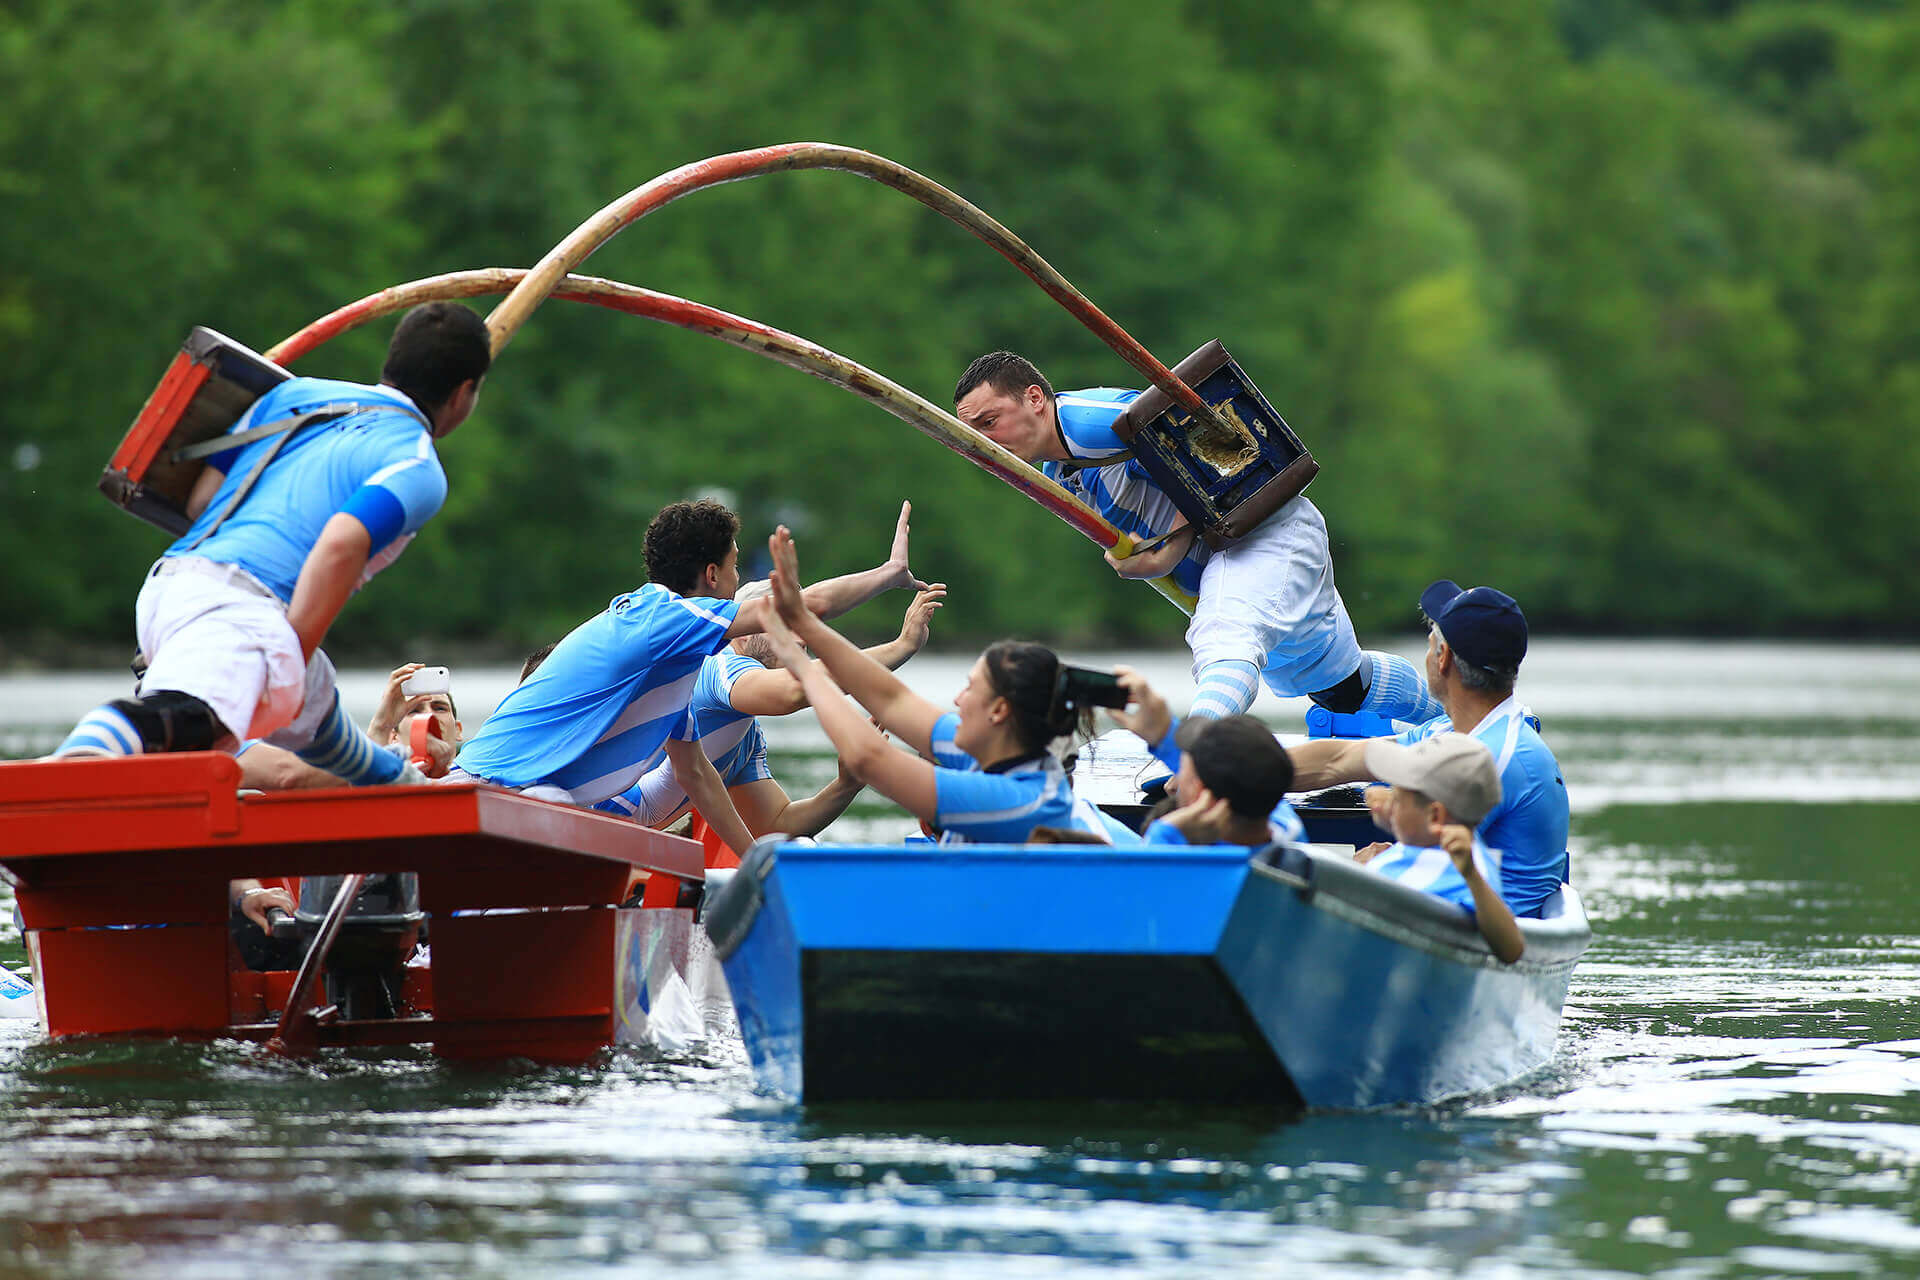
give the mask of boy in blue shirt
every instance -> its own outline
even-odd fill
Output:
[[[1181,805],[1150,825],[1143,834],[1146,844],[1235,844],[1259,848],[1279,840],[1298,841],[1305,839],[1299,819],[1283,799],[1293,777],[1287,754],[1268,727],[1251,716],[1237,715],[1216,719],[1188,719],[1174,735],[1181,752],[1178,773],[1169,788]]]
[[[1374,871],[1449,901],[1472,914],[1483,937],[1503,964],[1519,960],[1526,945],[1501,889],[1502,851],[1487,847],[1473,830],[1501,802],[1501,782],[1491,751],[1481,742],[1465,734],[1442,731],[1408,746],[1389,739],[1370,739],[1363,750],[1371,773],[1394,788],[1386,812],[1397,843],[1372,845],[1355,853],[1356,858]]]

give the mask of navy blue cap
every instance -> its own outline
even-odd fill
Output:
[[[1528,630],[1524,615],[1512,597],[1488,586],[1463,589],[1450,580],[1439,580],[1430,585],[1419,598],[1422,611],[1438,628],[1449,647],[1468,663],[1506,675],[1515,675],[1527,650]]]

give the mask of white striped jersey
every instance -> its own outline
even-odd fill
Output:
[[[1474,905],[1471,891],[1444,848],[1411,846],[1396,842],[1364,865],[1409,887],[1429,892],[1473,913]],[[1496,893],[1504,897],[1501,873],[1502,852],[1485,846],[1476,832],[1473,844],[1473,858],[1476,868]]]
[[[771,778],[765,738],[755,717],[737,711],[731,702],[732,685],[745,673],[767,670],[759,661],[727,650],[705,659],[694,688],[689,710],[701,747],[725,785],[729,787]],[[632,788],[596,806],[604,810],[622,814],[646,826],[658,826],[670,821],[684,809],[690,797],[680,783],[671,760],[663,760],[647,771]]]
[[[688,709],[704,660],[720,649],[739,606],[735,601],[684,597],[657,583],[613,599],[607,610],[575,628],[529,678],[511,691],[455,761],[466,772],[506,786],[556,785],[568,791],[578,803],[591,805],[623,792],[660,759],[669,734],[690,741],[698,734]]]
[[[1112,844],[1119,833],[1139,839],[1088,802],[1076,798],[1064,769],[1051,752],[1003,771],[985,772],[974,758],[953,744],[960,718],[950,712],[934,724],[930,743],[936,766],[936,814],[934,824],[941,832],[941,843],[1026,843],[1037,826],[1083,830]]]
[[[1140,392],[1113,388],[1095,388],[1059,393],[1054,400],[1062,442],[1076,461],[1069,464],[1050,460],[1039,465],[1042,472],[1099,511],[1108,521],[1138,541],[1150,540],[1187,521],[1169,497],[1161,490],[1138,461],[1124,456],[1129,449],[1112,428],[1113,421]],[[1170,575],[1187,592],[1198,595],[1201,573],[1209,553],[1204,541],[1196,538],[1190,551]],[[1083,466],[1086,462],[1098,463],[1104,459],[1119,459],[1103,465]]]

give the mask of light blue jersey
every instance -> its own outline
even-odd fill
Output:
[[[1395,843],[1369,861],[1367,867],[1408,887],[1423,890],[1461,907],[1471,914],[1475,911],[1471,890],[1445,850],[1438,847],[1421,847]],[[1473,857],[1476,868],[1494,891],[1510,902],[1503,884],[1503,851],[1487,847],[1476,831],[1473,844]]]
[[[1492,751],[1501,779],[1502,799],[1479,824],[1478,831],[1488,845],[1503,851],[1503,896],[1516,916],[1537,915],[1545,900],[1569,877],[1569,806],[1566,786],[1555,756],[1525,718],[1518,700],[1509,696],[1469,732]],[[1397,741],[1408,745],[1455,727],[1444,715],[1397,736]]]
[[[696,730],[687,710],[705,658],[719,651],[739,607],[735,601],[684,597],[657,583],[613,599],[607,610],[571,631],[528,679],[513,689],[455,760],[468,773],[513,788],[552,784],[570,792],[577,803],[593,804],[625,791],[660,758],[669,735],[691,740]]]
[[[193,526],[163,554],[168,557],[195,556],[242,567],[288,603],[306,559],[328,521],[341,511],[356,517],[371,534],[370,558],[361,585],[396,559],[415,533],[440,509],[448,486],[423,417],[411,399],[395,388],[302,377],[282,383],[257,401],[230,431],[237,432],[338,402],[391,406],[301,428],[283,444],[238,508],[201,542],[202,534],[219,518],[260,457],[279,437],[272,437],[212,456],[208,464],[225,472],[227,478]]]
[[[1154,538],[1187,521],[1170,498],[1160,490],[1139,461],[1124,456],[1129,449],[1112,428],[1113,421],[1140,392],[1113,388],[1094,388],[1057,394],[1055,402],[1061,438],[1076,462],[1047,461],[1040,464],[1041,471],[1100,512],[1108,521],[1140,542]],[[1169,575],[1185,590],[1197,596],[1209,552],[1203,540],[1196,538],[1189,552]],[[1118,458],[1107,465],[1085,466],[1079,464]]]
[[[931,746],[936,765],[936,814],[934,824],[942,833],[940,843],[1026,843],[1038,825],[1090,832],[1111,843],[1119,832],[1132,835],[1089,803],[1076,798],[1064,769],[1050,752],[1002,771],[984,772],[973,757],[953,745],[960,718],[953,712],[939,718],[931,732]]]
[[[767,670],[761,662],[727,650],[705,659],[694,687],[689,713],[701,747],[725,785],[731,787],[771,778],[766,742],[756,717],[735,710],[730,699],[734,682],[748,672]],[[659,826],[676,817],[690,800],[670,760],[664,760],[648,770],[633,787],[595,807],[632,818],[643,825]]]

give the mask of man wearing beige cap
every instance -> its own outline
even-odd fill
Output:
[[[1398,843],[1370,846],[1355,855],[1374,871],[1454,903],[1473,915],[1483,936],[1501,962],[1511,964],[1522,956],[1525,944],[1514,917],[1501,894],[1501,851],[1487,848],[1472,830],[1502,800],[1501,780],[1491,750],[1478,739],[1456,732],[1442,732],[1406,746],[1384,737],[1365,743],[1365,764],[1372,776],[1393,786],[1386,814]]]

